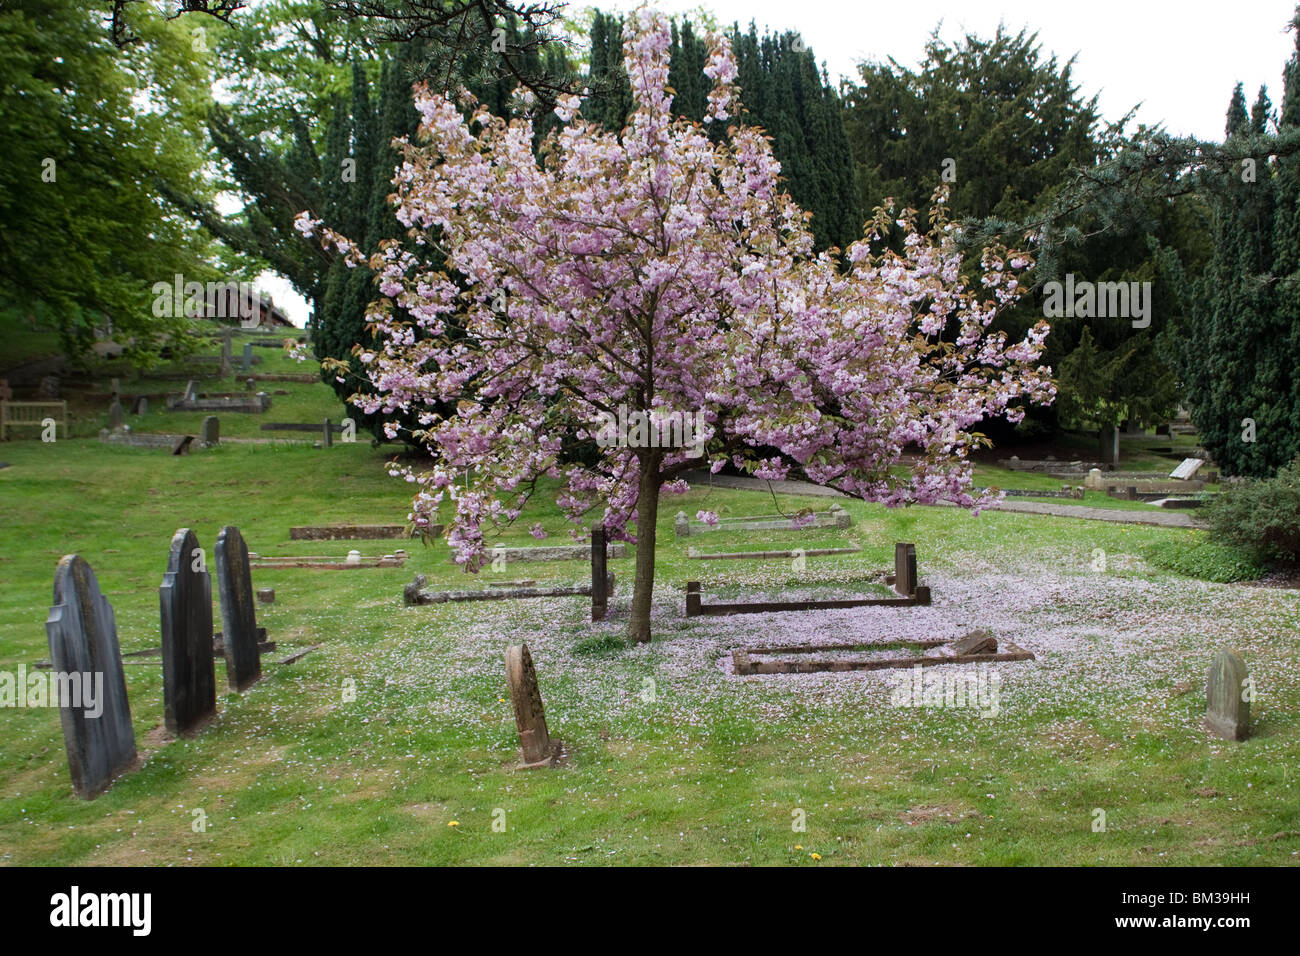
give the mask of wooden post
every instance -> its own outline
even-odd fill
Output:
[[[328,418],[324,420],[323,433],[323,442],[324,448],[328,449],[332,447],[332,433],[331,422]]]
[[[599,621],[605,618],[608,608],[607,569],[607,531],[603,525],[592,529],[591,540],[592,621]]]
[[[701,586],[699,581],[692,581],[686,583],[686,616],[698,616],[701,612]]]

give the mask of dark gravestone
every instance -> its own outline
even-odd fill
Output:
[[[895,543],[895,566],[894,587],[897,593],[905,597],[912,596],[916,592],[917,578],[917,571],[915,545],[910,543]]]
[[[122,406],[115,396],[110,406],[109,413],[109,428],[115,430],[119,430],[125,425],[125,411]]]
[[[237,527],[227,525],[219,532],[214,551],[223,629],[223,651],[227,666],[228,683],[233,690],[241,691],[260,679],[261,671],[251,574],[247,548]]]
[[[60,390],[60,380],[58,376],[44,376],[40,381],[37,392],[37,396],[38,400],[54,400],[59,398]]]
[[[591,540],[592,618],[593,622],[603,620],[608,610],[607,573],[607,531],[603,525],[592,529]]]
[[[521,746],[521,767],[530,769],[555,765],[562,750],[560,741],[550,739],[534,666],[526,644],[508,646],[505,657],[508,682]]]
[[[147,413],[148,407],[148,398],[144,396],[141,396],[137,398],[133,408],[133,414],[137,416],[141,416]]]
[[[200,435],[200,443],[206,447],[216,446],[220,442],[219,433],[219,420],[217,416],[206,416],[203,420]]]
[[[1207,684],[1207,713],[1205,721],[1205,729],[1212,734],[1223,739],[1238,741],[1246,739],[1249,734],[1251,692],[1248,687],[1248,671],[1240,656],[1229,650],[1223,649],[1216,654],[1208,673]]]
[[[324,420],[323,431],[323,446],[328,449],[332,447],[332,431],[331,420],[327,418]]]
[[[246,342],[243,347],[241,367],[244,372],[250,371],[253,364],[253,347],[251,342]]]
[[[63,679],[66,690],[80,692],[60,693],[60,714],[73,785],[79,796],[90,799],[106,789],[116,775],[129,767],[137,757],[113,608],[100,591],[93,569],[78,555],[66,555],[56,567],[53,602],[46,624],[52,672]]]
[[[213,624],[211,582],[197,538],[191,530],[182,528],[174,535],[160,592],[165,724],[169,732],[180,735],[191,734],[200,729],[215,712],[215,674],[213,658]]]

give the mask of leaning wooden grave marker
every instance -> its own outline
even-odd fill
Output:
[[[172,540],[165,574],[159,590],[164,688],[164,716],[166,729],[173,734],[185,735],[197,732],[215,713],[216,691],[213,657],[213,622],[211,580],[197,538],[191,529],[183,528],[177,531]]]
[[[508,646],[505,654],[507,678],[520,742],[520,769],[531,769],[554,766],[562,754],[562,742],[550,737],[534,666],[526,644]]]
[[[90,800],[108,788],[115,777],[133,764],[137,756],[113,607],[102,594],[92,568],[77,554],[62,557],[56,570],[52,605],[46,624],[50,654],[72,782],[78,795]]]
[[[972,663],[990,663],[1035,660],[1035,654],[1009,642],[1003,642],[1000,649],[997,640],[987,631],[977,631],[956,640],[909,639],[812,645],[808,644],[733,648],[732,659],[735,673],[740,676],[878,670]],[[864,652],[858,655],[843,657],[814,657],[810,655],[836,653],[841,651]],[[902,657],[886,655],[900,647],[915,652]],[[794,659],[762,659],[788,655]]]
[[[237,527],[228,526],[221,528],[214,550],[223,626],[223,644],[228,683],[232,689],[240,692],[261,678],[261,669],[251,574],[247,548]]]

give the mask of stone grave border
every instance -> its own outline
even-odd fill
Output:
[[[692,522],[682,510],[674,517],[674,533],[678,538],[705,533],[721,531],[792,530],[802,531],[817,528],[832,528],[846,529],[852,526],[852,516],[838,503],[834,503],[824,512],[814,512],[812,522],[795,525],[796,515],[768,515],[720,517],[717,525],[709,525],[702,522]]]
[[[859,547],[843,548],[800,549],[705,553],[696,551],[692,548],[688,548],[687,558],[693,560],[763,559],[791,559],[801,557],[813,557],[854,554],[861,552]]]
[[[169,396],[166,402],[166,410],[170,412],[194,412],[198,411],[213,412],[227,411],[231,412],[260,414],[270,410],[272,398],[263,391],[252,397],[240,396],[217,398],[200,398],[188,399],[181,397]]]
[[[178,456],[188,454],[192,451],[202,449],[210,446],[198,441],[194,435],[155,433],[137,433],[126,431],[114,433],[102,428],[99,437],[101,442],[124,445],[131,447],[154,449],[165,449]]]
[[[902,669],[950,664],[1012,662],[1036,659],[1035,655],[1013,643],[1004,641],[995,653],[952,654],[936,656],[916,655],[904,658],[885,658],[869,655],[846,659],[810,658],[801,660],[757,661],[752,658],[775,654],[814,654],[825,651],[842,650],[859,650],[868,651],[872,648],[886,648],[899,644],[924,650],[952,646],[956,640],[923,639],[919,640],[898,639],[873,642],[846,642],[818,645],[805,644],[764,646],[732,649],[732,657],[734,672],[740,676]]]
[[[582,560],[590,555],[589,545],[557,545],[533,547],[507,547],[498,544],[488,550],[487,554],[493,559],[500,558],[507,564],[513,563],[547,561]],[[606,549],[607,560],[627,557],[625,542],[607,542]]]
[[[401,539],[409,537],[407,525],[350,525],[307,526],[291,527],[289,533],[290,540],[378,540]],[[434,534],[440,534],[442,529],[441,525],[436,525],[430,530]]]
[[[593,620],[600,620],[604,614],[596,618],[597,608],[601,606],[607,609],[609,600],[615,596],[615,575],[608,571],[605,580],[605,593],[602,601],[593,585],[582,585],[547,587],[517,587],[513,588],[491,585],[481,589],[432,591],[423,589],[427,579],[422,575],[416,575],[415,579],[403,589],[403,603],[407,606],[416,606],[475,601],[513,600],[548,597],[593,596]]]
[[[325,556],[266,556],[253,552],[249,552],[250,568],[299,568],[322,569],[379,568],[403,567],[409,555],[402,551],[397,553],[374,557],[361,557],[357,562],[349,562],[346,557],[340,558]]]

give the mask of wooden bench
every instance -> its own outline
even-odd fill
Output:
[[[63,425],[63,436],[67,438],[67,401],[26,402],[0,401],[0,440],[6,440],[8,430],[16,426],[30,426],[41,427],[47,418],[51,418],[59,425]]]

